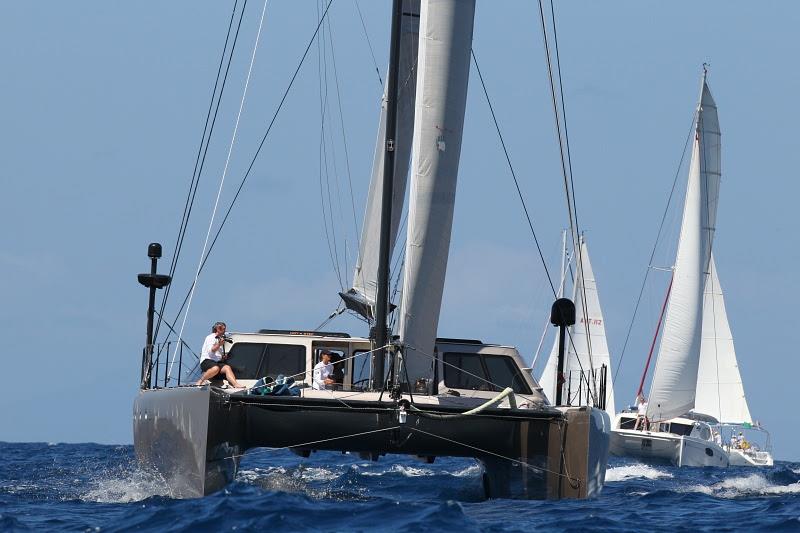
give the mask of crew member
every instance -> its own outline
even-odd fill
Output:
[[[334,383],[332,376],[334,370],[334,366],[331,362],[331,352],[324,349],[320,353],[321,361],[316,364],[313,371],[313,381],[312,385],[313,389],[321,390],[330,389]]]
[[[648,403],[640,393],[637,397],[637,416],[635,425],[634,430],[640,429],[640,425],[642,430],[647,431],[649,430],[649,421],[646,416],[647,412]]]
[[[238,388],[243,388],[236,379],[233,369],[226,362],[227,357],[225,353],[225,340],[226,324],[223,322],[216,322],[212,327],[212,333],[205,338],[202,348],[201,355],[200,366],[203,373],[195,385],[200,385],[218,375],[222,374],[231,386]]]

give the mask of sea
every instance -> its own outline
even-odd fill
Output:
[[[400,456],[386,456],[373,463],[348,454],[319,452],[304,460],[288,451],[251,450],[243,459],[238,477],[228,488],[201,499],[181,500],[170,498],[168,488],[159,477],[138,468],[131,445],[39,443],[0,443],[0,531],[268,531],[605,531],[800,531],[800,463],[780,462],[768,469],[733,468],[725,469],[681,468],[648,465],[612,457],[601,497],[587,500],[556,501],[488,500],[483,496],[480,464],[468,459],[440,458],[430,465]]]

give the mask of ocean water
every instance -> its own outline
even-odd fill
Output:
[[[473,460],[438,458],[434,464],[425,464],[401,457],[382,458],[377,462],[364,461],[350,455],[320,452],[304,460],[286,451],[252,450],[244,459],[237,480],[224,490],[200,500],[172,500],[163,481],[137,467],[132,447],[89,444],[0,443],[0,531],[140,531],[144,530],[239,531],[309,530],[326,531],[539,531],[731,531],[735,530],[800,531],[800,463],[781,462],[771,469],[697,469],[647,465],[612,458],[602,497],[581,501],[555,501],[485,500],[482,494],[479,466]]]

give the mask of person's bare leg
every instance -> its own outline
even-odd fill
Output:
[[[218,374],[220,370],[219,366],[216,365],[206,370],[200,378],[196,383],[196,385],[202,385],[203,382],[210,379]]]
[[[239,384],[232,369],[228,364],[222,367],[222,371],[225,375],[228,381],[233,387],[238,388],[242,388],[243,386]]]

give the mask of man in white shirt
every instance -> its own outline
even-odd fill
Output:
[[[334,382],[331,376],[333,373],[334,367],[331,361],[331,353],[327,350],[320,351],[321,361],[316,364],[313,371],[313,380],[312,385],[313,389],[321,390],[330,389]]]
[[[201,385],[206,381],[220,374],[224,375],[230,385],[236,388],[243,388],[236,379],[235,375],[231,367],[225,363],[226,355],[224,350],[226,326],[225,322],[216,322],[212,327],[212,333],[205,338],[201,352],[200,366],[203,374],[195,385]]]

